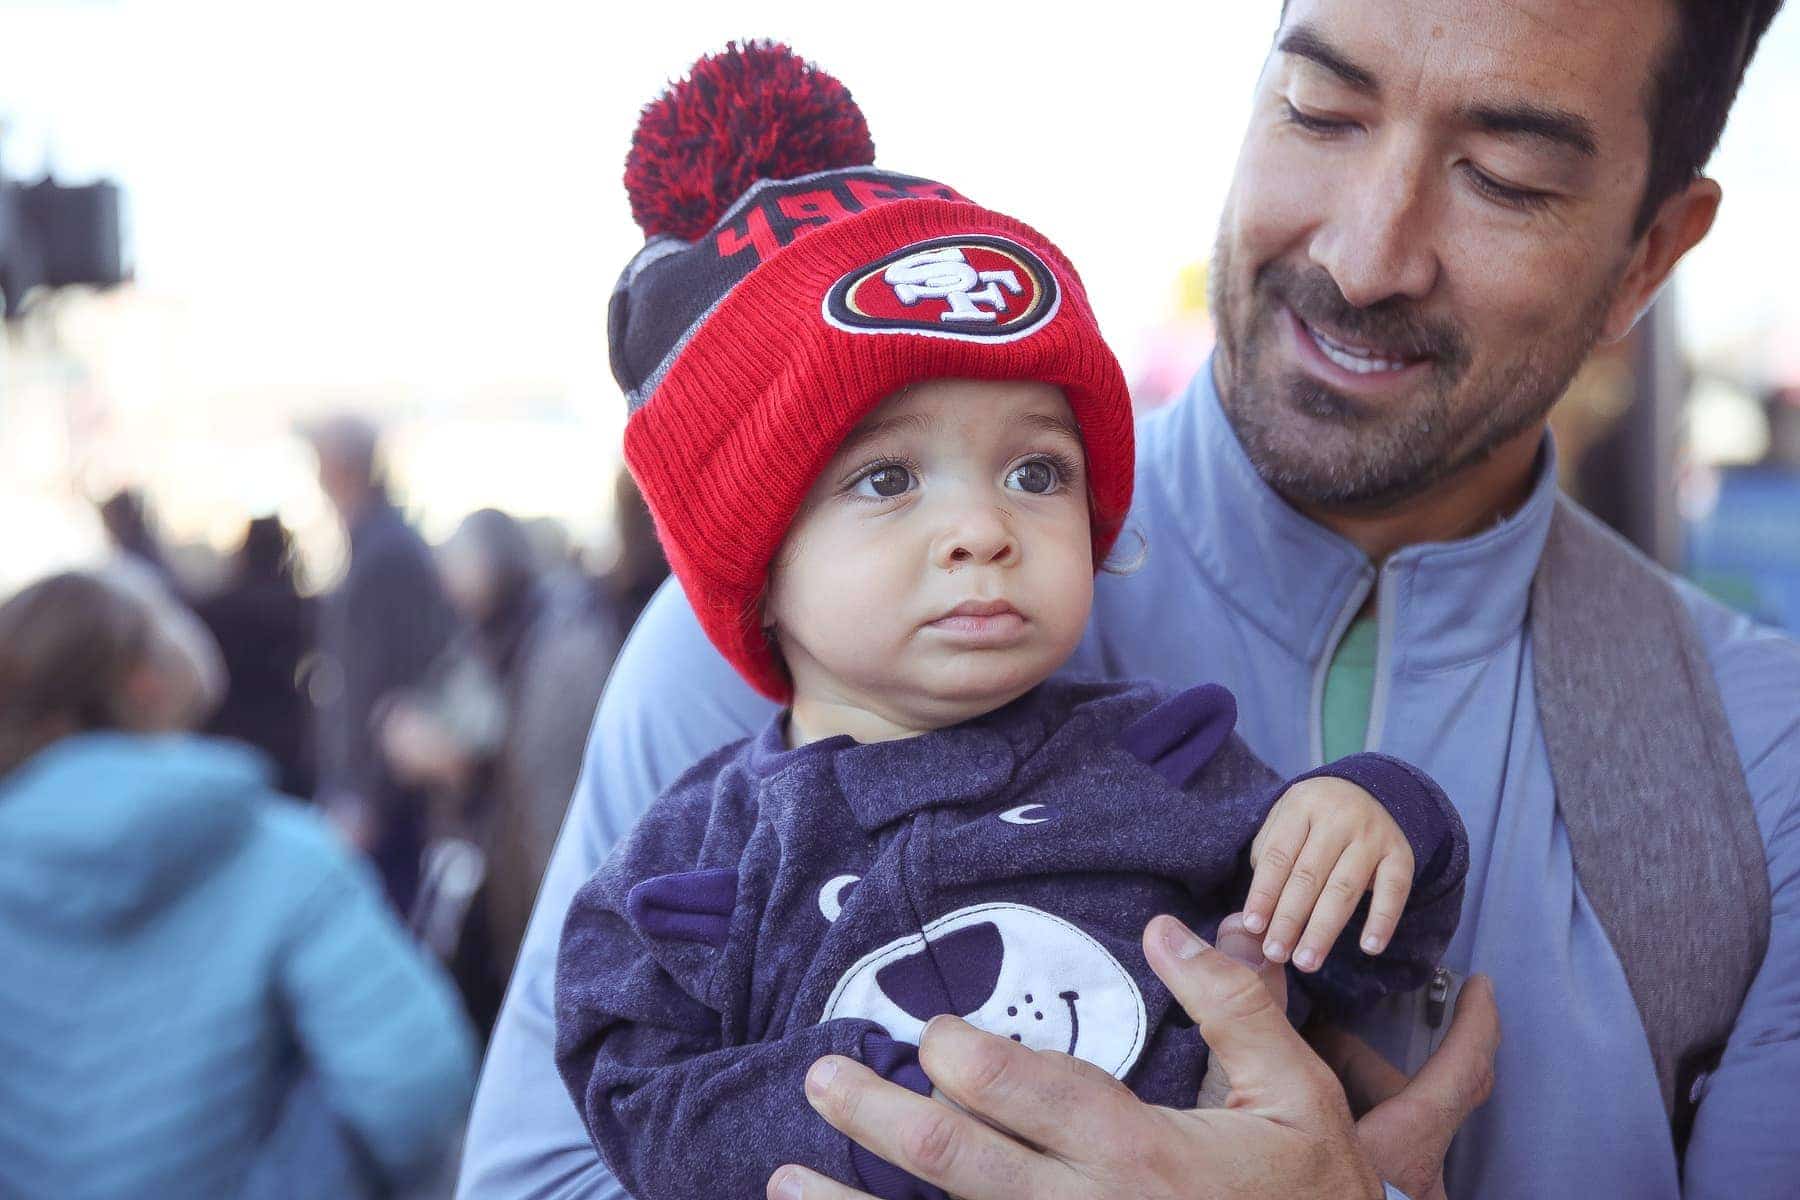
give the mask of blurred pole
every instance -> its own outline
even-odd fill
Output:
[[[1618,425],[1589,451],[1579,468],[1579,498],[1588,508],[1666,568],[1677,569],[1682,561],[1682,534],[1676,494],[1676,463],[1689,376],[1681,354],[1673,304],[1667,289],[1633,331],[1625,353],[1629,368],[1630,403]]]

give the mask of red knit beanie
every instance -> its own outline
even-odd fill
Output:
[[[672,567],[710,640],[760,693],[785,703],[792,685],[762,626],[760,609],[770,563],[813,483],[846,434],[882,401],[908,384],[938,378],[1041,381],[1062,389],[1080,429],[1087,453],[1094,562],[1104,563],[1130,504],[1133,472],[1132,422],[1126,380],[1100,334],[1076,270],[1049,240],[1019,221],[976,205],[943,184],[875,169],[866,123],[843,86],[775,43],[750,43],[704,59],[643,113],[627,163],[626,185],[648,242],[620,277],[609,311],[610,360],[631,407],[624,440],[626,460],[645,497]]]

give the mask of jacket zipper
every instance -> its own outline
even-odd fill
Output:
[[[1415,1049],[1406,1068],[1408,1074],[1415,1074],[1439,1047],[1448,1031],[1446,1019],[1458,989],[1459,979],[1449,968],[1440,965],[1434,969],[1429,981],[1420,991],[1419,1010],[1419,1025],[1414,1028],[1423,1032],[1422,1048],[1416,1035],[1413,1041]]]
[[[1439,965],[1434,971],[1427,989],[1425,1018],[1428,1027],[1435,1031],[1441,1026],[1445,1013],[1451,980],[1448,969]]]

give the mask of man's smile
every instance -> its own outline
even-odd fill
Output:
[[[1293,309],[1282,306],[1281,320],[1300,366],[1319,381],[1333,388],[1364,394],[1376,389],[1388,391],[1399,385],[1409,385],[1430,369],[1432,360],[1396,349],[1372,345],[1331,333],[1301,318]]]

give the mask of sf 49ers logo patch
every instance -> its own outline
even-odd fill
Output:
[[[1010,239],[989,235],[946,236],[911,244],[843,276],[826,294],[822,316],[834,327],[856,333],[903,333],[977,341],[1013,341],[1032,333],[1051,319],[1059,307],[1060,293],[1054,277],[1040,257]]]

